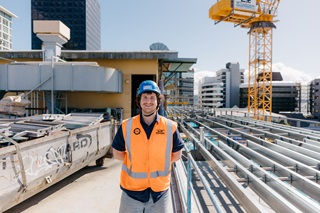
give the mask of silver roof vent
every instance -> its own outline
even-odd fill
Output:
[[[52,61],[52,60],[56,62],[58,61],[61,54],[61,49],[62,45],[66,43],[70,38],[70,29],[64,24],[60,21],[56,20],[36,20],[34,21],[33,22],[33,30],[37,37],[41,39],[43,42],[42,51],[43,49],[43,60],[46,61]]]

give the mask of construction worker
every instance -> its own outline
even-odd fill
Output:
[[[114,157],[123,162],[121,173],[120,186],[122,193],[119,213],[159,212],[163,213],[172,212],[172,205],[170,191],[171,167],[172,163],[180,159],[184,144],[178,131],[176,123],[158,114],[158,110],[161,102],[161,93],[159,88],[155,82],[150,80],[145,80],[139,86],[136,98],[136,102],[141,111],[139,115],[130,118],[123,121],[117,132],[112,144]]]

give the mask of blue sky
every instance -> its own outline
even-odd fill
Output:
[[[235,27],[230,23],[222,22],[216,25],[208,16],[209,9],[217,0],[163,0],[159,1],[151,0],[100,0],[101,8],[101,30],[102,50],[109,51],[134,51],[149,50],[149,46],[155,42],[162,42],[171,50],[178,50],[180,58],[197,58],[198,62],[193,67],[196,71],[196,80],[204,76],[213,76],[216,71],[225,67],[226,62],[239,62],[242,69],[248,70],[249,40],[246,29]],[[320,47],[319,36],[320,32],[317,13],[320,7],[320,0],[307,0],[303,1],[293,0],[280,1],[276,26],[273,35],[273,71],[280,71],[286,81],[293,80],[300,81],[309,80],[320,75],[320,70],[317,64],[320,60]],[[13,22],[13,50],[31,50],[31,11],[30,0],[0,0],[1,5],[18,16]]]

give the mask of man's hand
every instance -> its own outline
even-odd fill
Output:
[[[122,161],[124,160],[125,152],[123,151],[119,151],[113,148],[113,154],[114,158]]]
[[[175,152],[174,151],[171,155],[171,161],[174,162],[178,161],[181,157],[182,155],[182,150],[179,151]]]

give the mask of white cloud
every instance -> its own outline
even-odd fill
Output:
[[[272,66],[273,72],[280,72],[284,81],[289,81],[302,82],[306,82],[310,81],[314,78],[308,74],[307,74],[303,71],[295,69],[291,67],[289,67],[280,62],[273,64],[273,68]],[[245,70],[244,74],[245,76],[245,82],[247,82],[248,77],[248,70]]]
[[[303,71],[299,70],[289,67],[285,66],[283,63],[279,62],[274,64],[273,65],[273,72],[281,72],[281,74],[283,78],[284,81],[288,81],[303,82],[311,81],[314,78]]]

